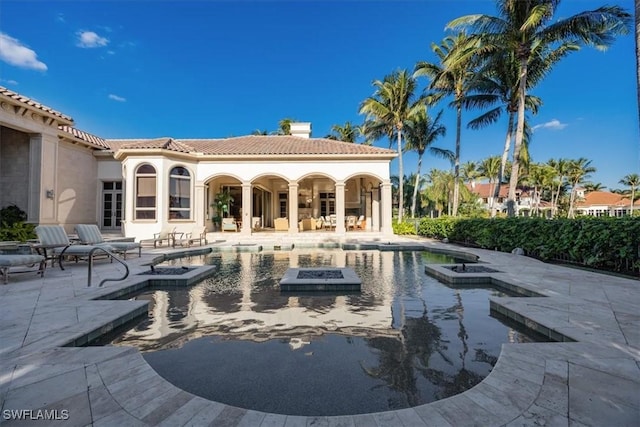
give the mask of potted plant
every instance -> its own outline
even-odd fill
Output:
[[[221,226],[222,217],[226,217],[229,211],[230,205],[234,200],[227,188],[216,195],[214,199],[214,203],[210,206],[215,208],[216,212],[212,220],[217,231],[222,227]]]

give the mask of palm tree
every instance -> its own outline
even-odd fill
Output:
[[[430,146],[439,138],[446,135],[446,127],[439,122],[443,114],[442,110],[436,115],[435,119],[428,115],[426,106],[425,106],[410,118],[405,129],[406,139],[405,150],[410,151],[416,151],[418,154],[418,161],[412,198],[411,211],[411,217],[415,218],[417,198],[423,156],[427,148],[432,155],[451,159],[453,155],[452,151]]]
[[[584,184],[584,187],[587,192],[600,191],[601,191],[607,187],[602,184],[603,183],[593,183],[589,182]]]
[[[360,114],[365,114],[368,122],[367,127],[370,138],[377,139],[385,135],[389,137],[392,144],[391,136],[395,135],[398,153],[398,175],[403,177],[402,141],[405,122],[420,109],[423,104],[422,99],[415,99],[416,81],[406,70],[400,70],[386,76],[382,81],[377,80],[372,83],[376,90],[374,95],[363,101],[359,109]],[[403,180],[399,180],[398,221],[402,223],[404,205]]]
[[[591,11],[587,11],[562,19],[553,18],[561,0],[496,0],[499,17],[484,15],[467,15],[450,22],[448,28],[471,26],[477,31],[477,36],[481,41],[481,47],[484,52],[496,52],[502,50],[513,52],[518,61],[518,114],[514,152],[509,190],[509,215],[515,215],[514,205],[515,193],[518,180],[520,150],[524,136],[524,122],[527,90],[529,89],[528,77],[530,64],[536,57],[552,50],[557,46],[567,42],[579,46],[588,45],[604,51],[615,39],[615,35],[628,34],[631,20],[631,15],[619,6],[604,6]]]
[[[566,179],[568,174],[569,160],[560,158],[557,160],[551,159],[546,163],[554,169],[557,180],[556,182],[557,186],[555,193],[556,194],[552,194],[552,201],[551,199],[553,214],[555,217],[557,214],[559,200],[562,187],[565,185]]]
[[[499,179],[500,175],[500,171],[501,159],[499,156],[492,156],[482,161],[479,167],[479,172],[482,177],[489,179],[490,187],[490,193],[492,196],[490,206],[490,211],[493,212],[494,210],[494,202],[496,198],[494,189],[495,191],[496,182],[499,190],[500,183]]]
[[[291,135],[291,123],[295,122],[295,119],[289,118],[283,118],[283,119],[279,121],[278,126],[279,127],[277,131],[276,132],[277,135]]]
[[[449,172],[436,169],[432,169],[426,177],[430,185],[427,188],[425,192],[425,196],[438,213],[440,217],[446,207],[449,214],[451,213],[451,194],[453,190],[453,175]]]
[[[430,90],[436,91],[435,99],[444,96],[453,96],[453,100],[450,105],[456,109],[456,138],[454,168],[453,216],[457,215],[459,202],[460,154],[462,110],[463,106],[472,106],[471,101],[465,99],[473,89],[475,78],[473,57],[468,54],[477,47],[467,36],[463,31],[454,36],[447,36],[440,45],[432,44],[432,49],[439,59],[439,64],[421,61],[416,64],[414,73],[415,77],[425,76],[431,79],[429,86]]]
[[[327,138],[346,142],[355,143],[357,138],[360,133],[360,126],[354,126],[350,121],[346,121],[344,125],[333,125],[331,129],[331,134],[327,136]]]
[[[590,177],[590,174],[596,171],[595,167],[591,166],[591,160],[587,160],[586,158],[579,158],[578,160],[569,160],[568,173],[568,178],[572,188],[570,196],[568,216],[570,218],[574,218],[574,206],[576,195],[578,185],[583,183],[586,179]]]
[[[466,183],[471,183],[480,176],[480,172],[478,170],[478,164],[473,161],[467,161],[461,165],[461,179]]]
[[[630,215],[633,216],[635,196],[635,192],[638,187],[640,187],[640,175],[633,173],[634,174],[629,174],[622,178],[619,183],[623,185],[631,187],[631,206]]]

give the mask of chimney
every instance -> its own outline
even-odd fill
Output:
[[[292,122],[290,125],[290,132],[292,136],[300,137],[309,139],[311,135],[311,122]]]

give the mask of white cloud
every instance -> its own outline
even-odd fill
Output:
[[[557,119],[553,119],[543,124],[536,125],[532,127],[532,131],[536,131],[537,129],[541,129],[560,130],[564,129],[567,125],[566,123],[562,123],[558,120]]]
[[[113,94],[109,94],[108,97],[110,99],[119,102],[126,102],[126,98]]]
[[[2,83],[5,83],[9,85],[18,85],[18,82],[12,79],[0,79],[1,84]]]
[[[31,49],[25,46],[18,40],[3,33],[0,33],[0,60],[12,65],[23,68],[33,69],[41,71],[47,71],[47,65],[37,59],[37,54]]]
[[[77,34],[78,37],[77,46],[83,48],[93,48],[106,46],[109,42],[108,39],[100,36],[96,33],[91,31],[79,31]]]
[[[66,21],[63,13],[58,13],[56,17],[56,20],[61,23],[65,23]]]

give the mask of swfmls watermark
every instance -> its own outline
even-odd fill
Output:
[[[69,410],[65,409],[60,410],[54,409],[49,410],[45,409],[31,410],[33,409],[20,409],[12,410],[6,409],[2,411],[2,418],[5,420],[31,420],[29,421],[37,420],[50,421],[69,420]]]

